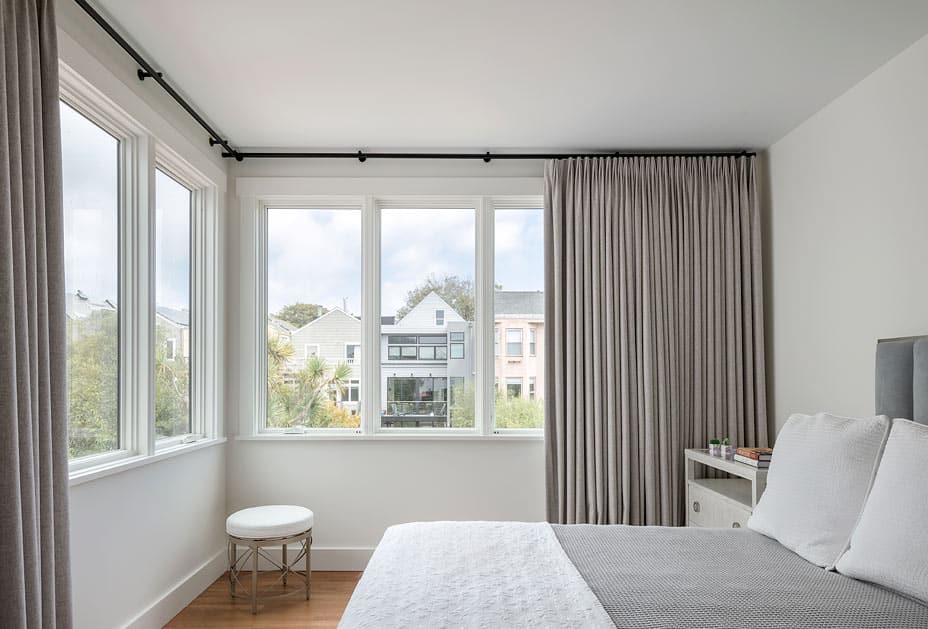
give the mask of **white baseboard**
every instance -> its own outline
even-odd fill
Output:
[[[366,567],[374,548],[370,547],[325,547],[313,546],[311,552],[311,566],[313,571],[363,571]],[[281,546],[269,546],[261,549],[273,557],[279,557],[281,553]],[[258,568],[262,571],[271,570],[275,567],[263,557],[259,557]],[[299,544],[288,546],[288,557],[291,561],[297,556]],[[305,560],[301,560],[294,568],[298,570],[305,569]],[[244,568],[250,570],[250,565]],[[244,547],[239,552],[244,552]]]
[[[226,550],[223,548],[148,607],[129,622],[126,627],[133,629],[158,629],[162,627],[224,573],[227,568],[227,561]]]

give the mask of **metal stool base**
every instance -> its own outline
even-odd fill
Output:
[[[280,573],[275,583],[264,589],[268,592],[279,584],[286,587],[288,575],[295,575],[304,581],[306,587],[277,594],[261,594],[261,600],[269,600],[286,597],[305,592],[305,600],[309,600],[311,589],[311,568],[310,555],[312,540],[312,528],[292,536],[285,537],[258,539],[240,538],[228,534],[228,549],[230,594],[232,598],[248,598],[251,602],[251,614],[256,614],[259,597],[257,581],[258,577],[258,558],[263,557],[271,563]],[[245,592],[236,591],[239,586],[244,586],[239,577],[242,572],[246,570],[250,562],[252,571],[251,588]],[[277,561],[262,547],[278,545],[282,546],[281,561]],[[287,545],[294,543],[300,543],[300,549],[296,557],[290,562],[287,558]],[[292,569],[304,556],[306,560],[306,571],[297,571]],[[239,557],[238,546],[243,546],[248,549]]]

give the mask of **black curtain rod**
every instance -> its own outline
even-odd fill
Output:
[[[356,159],[362,163],[369,159],[395,159],[482,160],[487,163],[493,160],[520,160],[616,157],[753,157],[756,153],[742,150],[738,151],[681,152],[626,152],[622,151],[582,153],[443,153],[417,152],[297,152],[253,152],[223,153],[222,157],[258,158],[341,159]]]
[[[74,0],[117,44],[127,52],[140,67],[138,71],[138,76],[141,81],[149,77],[159,84],[209,135],[209,142],[211,146],[220,145],[224,150],[223,157],[232,157],[239,161],[243,160],[239,153],[217,132],[206,121],[177,91],[173,89],[163,77],[162,73],[158,72],[143,58],[141,54],[124,39],[86,0]]]
[[[355,159],[362,163],[369,159],[393,159],[482,160],[487,163],[493,160],[521,160],[611,157],[737,157],[755,156],[755,152],[726,150],[703,152],[632,152],[550,153],[486,153],[372,152],[247,152],[237,151],[164,79],[162,75],[105,20],[86,0],[74,0],[117,44],[127,52],[140,67],[137,73],[140,80],[151,78],[163,88],[209,135],[209,146],[219,145],[223,148],[222,157],[241,161],[245,158]]]

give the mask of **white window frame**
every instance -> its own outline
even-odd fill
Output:
[[[361,343],[357,342],[346,342],[344,356],[346,364],[354,366],[360,364],[361,347]],[[357,347],[354,357],[348,357],[348,347]]]
[[[189,360],[190,432],[158,439],[154,432],[154,370],[151,375],[150,427],[157,451],[199,441],[217,434],[218,384],[218,339],[215,334],[219,327],[218,281],[220,245],[218,235],[218,189],[214,183],[169,147],[155,140],[155,155],[151,187],[152,193],[149,216],[151,262],[150,301],[153,312],[155,305],[155,226],[154,171],[160,170],[191,191],[190,226],[190,265]],[[152,347],[155,339],[155,316],[151,316],[150,331]]]
[[[241,259],[252,268],[243,270],[243,276],[254,281],[254,293],[244,292],[242,305],[251,312],[241,332],[252,340],[253,369],[243,370],[243,384],[254,391],[252,418],[243,418],[238,439],[453,439],[542,438],[542,429],[495,429],[495,359],[493,347],[494,252],[493,235],[496,209],[542,208],[542,195],[358,194],[353,193],[366,183],[361,180],[328,180],[332,189],[349,192],[340,194],[286,193],[293,189],[327,187],[325,181],[300,180],[288,182],[273,178],[259,178],[240,187],[244,236],[248,251]],[[279,208],[318,210],[361,210],[361,240],[362,288],[361,390],[360,398],[361,426],[356,429],[326,428],[306,428],[297,434],[266,426],[267,380],[266,348],[267,328],[267,210]],[[474,321],[476,388],[475,428],[384,428],[380,427],[381,401],[381,344],[380,281],[381,248],[380,233],[382,211],[391,209],[441,210],[471,208],[475,211],[475,256],[476,316]],[[281,190],[282,194],[256,192],[254,186],[267,186]],[[411,180],[413,188],[422,187],[422,181]],[[390,181],[395,189],[404,180]]]
[[[119,140],[119,279],[119,447],[115,450],[69,460],[69,474],[72,485],[179,453],[222,441],[219,416],[218,333],[221,329],[219,271],[220,238],[218,218],[219,193],[217,184],[184,161],[126,111],[64,62],[59,62],[59,98]],[[199,433],[156,441],[154,423],[154,238],[154,202],[155,168],[160,164],[196,190],[192,227],[196,236],[191,248],[191,347],[191,417],[199,428]],[[193,362],[194,353],[199,357],[197,367]],[[193,329],[205,331],[194,336]]]
[[[519,327],[514,328],[505,328],[504,335],[505,357],[523,357],[525,349],[524,336],[523,328]],[[509,347],[510,343],[509,338],[509,332],[519,332],[519,342],[518,340],[519,349],[519,353],[509,353]]]
[[[320,357],[320,344],[316,343],[308,343],[304,344],[303,351],[303,360],[309,360],[313,356]],[[314,348],[313,352],[310,351],[310,348]]]
[[[530,356],[536,356],[537,330],[535,326],[529,326],[529,339],[528,343]]]

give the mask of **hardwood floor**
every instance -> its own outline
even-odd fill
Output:
[[[297,595],[269,601],[259,605],[258,614],[252,616],[248,599],[230,599],[227,573],[223,575],[165,626],[172,628],[201,628],[212,627],[235,628],[285,628],[302,627],[319,629],[335,628],[362,573],[359,572],[312,572],[310,602]],[[277,579],[277,574],[268,572],[259,575],[259,589],[270,586]],[[295,588],[293,579],[287,589]]]

